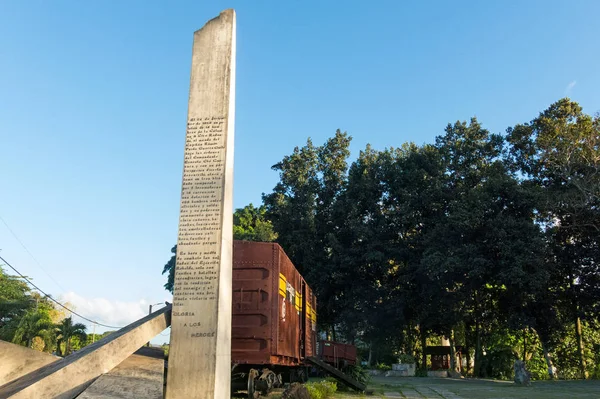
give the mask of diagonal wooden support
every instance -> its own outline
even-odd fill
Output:
[[[141,319],[63,359],[45,366],[10,382],[0,387],[0,398],[23,399],[44,399],[48,398],[69,399],[76,397],[99,376],[111,370],[170,325],[171,319],[171,304]]]

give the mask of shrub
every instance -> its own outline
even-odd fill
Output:
[[[345,392],[349,390],[349,388],[347,385],[340,381],[337,381],[334,377],[328,376],[325,379],[325,381],[330,382],[336,384],[336,391],[340,392]]]
[[[422,368],[418,367],[415,372],[415,377],[427,377],[427,369]]]
[[[600,364],[595,364],[593,369],[589,376],[592,379],[596,380],[600,379]]]
[[[393,368],[389,365],[382,363],[377,363],[376,368],[377,370],[384,371],[388,371],[392,369]]]
[[[333,381],[326,380],[318,382],[310,383],[305,384],[308,391],[311,399],[326,399],[331,397],[337,390],[337,383]]]

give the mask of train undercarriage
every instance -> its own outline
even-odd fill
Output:
[[[275,388],[279,388],[288,383],[298,382],[303,383],[308,381],[308,367],[300,366],[296,367],[282,366],[248,365],[243,365],[237,364],[232,366],[232,376],[231,380],[232,388],[232,392],[247,391],[247,395],[248,399],[258,399],[261,395],[266,396]]]

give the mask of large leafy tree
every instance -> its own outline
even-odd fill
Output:
[[[482,201],[483,186],[491,170],[498,167],[496,160],[501,150],[501,139],[482,128],[476,119],[472,119],[470,123],[460,122],[447,126],[445,134],[436,138],[435,148],[439,154],[441,173],[437,178],[442,192],[437,193],[440,213],[437,220],[431,224],[424,237],[422,257],[415,273],[420,282],[419,300],[430,305],[420,309],[419,320],[423,329],[450,336],[452,328],[467,315],[467,308],[480,315],[486,313],[486,309],[472,309],[471,304],[480,305],[484,303],[482,290],[490,276],[492,259],[482,245],[489,240],[481,239],[481,233],[487,233],[485,215],[487,204]],[[476,323],[481,324],[481,319],[477,318]],[[476,364],[479,357],[476,351]],[[439,306],[431,306],[432,302]]]
[[[57,308],[51,298],[32,291],[22,277],[8,275],[0,267],[0,339],[17,343],[41,351],[51,351],[55,343],[55,338],[53,324],[64,317],[65,311],[61,308]],[[65,305],[72,307],[69,303]]]
[[[436,153],[429,147],[420,147],[407,143],[400,148],[377,151],[368,146],[351,165],[347,185],[340,197],[337,220],[338,226],[334,242],[333,250],[338,296],[341,306],[338,322],[347,327],[354,326],[360,337],[373,349],[399,344],[404,338],[401,333],[415,320],[415,309],[420,304],[415,295],[415,277],[412,273],[421,253],[422,230],[427,223],[424,219],[437,212],[432,194],[436,189],[435,177],[439,176]]]
[[[35,302],[31,296],[30,290],[26,282],[19,277],[8,275],[0,266],[0,338],[4,340],[11,341],[19,321],[27,311],[33,307]]]
[[[63,354],[65,357],[71,353],[71,343],[73,338],[76,337],[78,338],[80,342],[86,342],[86,326],[81,323],[73,323],[72,317],[67,317],[59,323],[55,325],[57,341],[57,345],[59,352],[62,350],[62,345],[63,343],[65,348]]]
[[[43,308],[39,308],[30,310],[22,316],[16,329],[12,341],[14,343],[26,346],[31,348],[35,338],[39,338],[44,342],[44,351],[50,351],[54,343],[54,327],[49,312]]]
[[[421,282],[421,303],[428,303],[419,318],[426,328],[449,337],[453,337],[452,328],[465,321],[474,324],[476,332],[476,373],[480,366],[482,330],[487,322],[503,317],[517,329],[531,325],[531,320],[522,310],[532,295],[543,290],[548,274],[539,266],[544,242],[533,219],[535,200],[511,175],[500,158],[504,139],[483,129],[475,118],[468,123],[460,122],[447,126],[445,135],[437,137],[436,144],[444,174],[439,175],[442,189],[439,203],[443,212],[426,233],[421,263],[415,271]]]
[[[169,260],[163,267],[162,275],[167,274],[167,281],[164,285],[165,289],[170,292],[173,293],[175,273],[176,263],[176,259],[177,247],[176,245],[171,248],[171,253],[173,254]]]
[[[288,255],[318,296],[319,321],[322,326],[332,328],[340,308],[337,298],[335,265],[331,258],[333,242],[339,224],[336,219],[336,209],[340,195],[345,186],[347,178],[347,162],[351,137],[339,130],[321,146],[315,147],[310,139],[303,148],[297,148],[271,168],[279,173],[280,180],[270,194],[263,194],[263,201],[269,218],[278,234],[277,242],[282,245]]]
[[[557,305],[564,304],[563,313],[570,314],[575,323],[581,377],[586,377],[583,336],[581,329],[581,318],[598,318],[600,307],[598,300],[600,296],[600,194],[600,119],[584,114],[578,104],[565,98],[555,103],[529,123],[517,125],[509,129],[507,137],[510,144],[510,160],[528,183],[541,189],[541,194],[538,206],[538,222],[545,226],[552,253],[548,259],[556,268],[553,294]]]
[[[242,240],[264,242],[271,242],[276,240],[277,235],[274,231],[271,221],[267,219],[265,206],[255,207],[251,203],[243,208],[236,209],[233,218],[233,237],[237,240]]]
[[[381,322],[389,304],[385,275],[386,271],[389,267],[386,242],[383,236],[384,216],[380,203],[383,189],[380,180],[380,165],[382,154],[368,146],[361,152],[356,161],[350,166],[347,185],[341,194],[334,212],[335,232],[329,239],[331,251],[328,285],[321,288],[321,293],[329,293],[325,297],[329,304],[319,297],[325,308],[334,308],[338,311],[330,316],[335,316],[335,322],[350,340],[359,335],[361,339],[372,345],[384,338],[387,330]]]
[[[403,310],[405,324],[410,335],[411,326],[418,325],[421,335],[421,347],[425,346],[427,333],[433,331],[445,314],[444,307],[447,303],[441,298],[442,292],[431,282],[429,274],[421,265],[424,252],[427,248],[426,239],[432,230],[443,216],[444,171],[438,149],[430,145],[418,147],[413,144],[402,145],[382,166],[386,172],[383,179],[385,186],[383,201],[387,216],[386,228],[394,238],[395,244],[388,247],[395,266],[389,288],[397,293],[396,298],[399,302],[396,307]],[[437,306],[431,306],[432,301],[439,301]],[[414,340],[408,336],[409,341]]]

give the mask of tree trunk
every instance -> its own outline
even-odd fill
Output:
[[[427,338],[425,330],[421,327],[421,337],[422,357],[421,366],[422,370],[426,370],[427,368],[427,364],[426,345],[427,347],[426,338]]]
[[[335,329],[335,327],[336,326],[332,325],[332,337],[334,342],[337,342],[337,337]]]
[[[582,332],[581,320],[579,314],[579,305],[577,299],[577,292],[574,284],[576,280],[572,271],[569,276],[570,286],[570,290],[572,291],[573,301],[574,308],[576,317],[575,324],[577,344],[577,353],[579,364],[580,370],[580,375],[582,379],[587,379],[588,376],[586,370],[586,366],[583,341]]]
[[[406,336],[404,352],[413,356],[415,355],[415,347],[413,339],[414,338],[412,333],[413,331],[411,324],[409,324],[406,330]]]
[[[369,354],[367,364],[368,367],[371,367],[372,365],[372,355],[373,343],[371,342],[369,346]]]
[[[480,372],[482,352],[481,339],[480,330],[480,326],[478,321],[476,321],[476,340],[474,369],[474,377],[478,377],[480,376]]]
[[[469,343],[470,345],[469,336],[471,331],[470,329],[471,325],[467,324],[465,326],[465,345],[463,351],[466,357],[466,375],[468,375],[470,371],[470,365],[471,361],[470,348]]]
[[[550,379],[553,380],[555,377],[554,373],[554,369],[551,357],[548,350],[547,344],[545,344],[543,340],[540,339],[544,357],[546,362]]]
[[[65,348],[65,356],[68,356],[70,353],[70,338],[68,338],[66,339]]]
[[[454,330],[453,328],[450,332],[449,340],[450,348],[450,366],[451,370],[456,371],[460,371],[457,369],[456,360],[456,353],[454,335]]]
[[[581,378],[587,379],[588,375],[586,371],[586,366],[584,350],[584,346],[582,334],[582,330],[581,321],[580,317],[576,317],[576,333],[578,349],[578,354],[580,366],[580,370]]]

